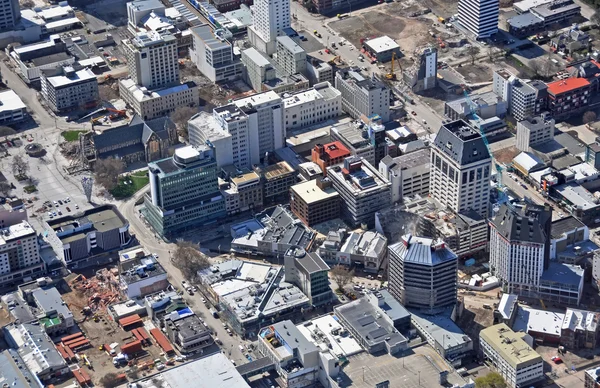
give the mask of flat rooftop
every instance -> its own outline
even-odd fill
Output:
[[[358,342],[350,336],[345,335],[345,330],[336,317],[332,315],[328,314],[303,323],[295,326],[303,334],[305,338],[312,342],[318,347],[322,349],[331,347],[329,351],[337,357],[346,357],[363,352],[362,348]]]
[[[80,213],[66,216],[45,221],[60,237],[66,235],[72,235],[72,231],[76,228],[80,227],[85,224],[91,224],[91,227],[100,232],[104,232],[126,226],[127,222],[114,206],[110,205],[103,205],[96,208],[90,209]]]
[[[160,263],[151,255],[146,255],[144,256],[135,256],[123,259],[121,255],[120,264],[120,280],[128,284],[136,283],[145,279],[165,274],[166,272]]]
[[[89,69],[85,68],[80,70],[72,72],[72,73],[55,76],[47,77],[47,81],[55,88],[58,88],[81,83],[86,82],[93,80],[97,82],[96,75]]]
[[[480,338],[487,342],[506,362],[514,368],[524,368],[531,365],[542,363],[542,357],[536,352],[523,340],[524,332],[513,332],[506,324],[502,323],[481,330],[480,334]]]
[[[295,195],[302,199],[306,204],[311,204],[327,200],[330,200],[339,197],[339,193],[331,186],[322,189],[318,186],[317,181],[314,179],[306,182],[297,184],[291,187],[290,189],[293,193]]]
[[[413,321],[417,322],[419,326],[425,329],[435,340],[439,344],[441,344],[447,350],[457,346],[465,346],[470,342],[472,342],[471,338],[466,335],[450,317],[451,313],[451,309],[447,309],[435,315],[431,315],[425,314],[416,309],[409,309]]]
[[[286,162],[282,161],[272,165],[262,168],[262,170],[267,180],[272,180],[295,173],[294,169]]]
[[[363,43],[368,46],[373,50],[378,53],[385,52],[391,50],[399,49],[400,47],[393,39],[388,36],[381,36],[381,37],[370,39]]]
[[[536,309],[524,306],[518,306],[517,315],[512,328],[515,331],[522,331],[528,333],[532,332],[556,337],[560,337],[562,325],[566,314],[549,311]]]

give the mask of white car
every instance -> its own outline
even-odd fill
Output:
[[[48,214],[49,218],[53,218],[53,216],[52,212],[48,212]]]
[[[75,209],[79,209],[79,207],[77,203],[75,206]]]

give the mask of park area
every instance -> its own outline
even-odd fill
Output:
[[[149,183],[147,171],[137,171],[127,175],[119,177],[118,184],[110,191],[115,199],[122,199],[130,197],[138,191]]]

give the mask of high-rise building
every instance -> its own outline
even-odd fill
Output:
[[[431,159],[430,190],[431,195],[443,205],[458,213],[472,208],[483,217],[487,217],[488,211],[491,158],[486,145],[480,134],[462,119],[442,125],[436,137],[432,148]]]
[[[226,215],[225,202],[219,190],[218,181],[218,170],[214,155],[214,150],[208,146],[204,145],[199,147],[187,146],[176,150],[172,158],[167,158],[148,164],[150,183],[150,195],[145,195],[144,212],[146,219],[159,235],[171,235],[176,232],[201,225],[206,222],[214,220]]]
[[[0,0],[0,31],[13,29],[15,25],[20,19],[20,6],[18,0]]]
[[[393,158],[389,155],[384,157],[379,164],[379,171],[391,182],[392,203],[398,203],[402,201],[404,197],[414,197],[415,195],[428,196],[430,189],[430,175],[431,171],[430,160],[430,149],[426,148]]]
[[[0,229],[0,285],[6,285],[9,283],[21,284],[24,277],[29,276],[35,277],[44,274],[46,267],[44,262],[40,257],[37,237],[37,233],[26,220],[24,220],[7,227]]]
[[[366,77],[356,68],[350,68],[345,70],[341,70],[336,73],[335,86],[342,94],[342,109],[353,117],[358,119],[363,115],[368,118],[378,114],[384,124],[390,120],[390,89],[381,82],[373,78]]]
[[[285,35],[284,30],[291,27],[290,0],[258,0],[254,2],[253,13],[253,24],[249,29],[249,39],[253,46],[259,50],[269,55],[273,54],[276,48],[276,37]]]
[[[149,88],[157,88],[179,84],[179,71],[178,62],[177,41],[175,37],[169,33],[165,32],[160,33],[155,31],[148,32],[139,32],[130,40],[123,41],[128,64],[129,75],[136,84]]]
[[[427,47],[422,51],[418,62],[410,69],[404,73],[405,80],[412,87],[413,91],[417,92],[434,88],[437,84],[437,49],[433,47]]]
[[[276,50],[276,60],[284,75],[290,75],[298,73],[306,73],[307,60],[306,51],[301,47],[292,39],[288,36],[281,36],[276,39],[277,43]]]
[[[490,220],[490,270],[499,280],[504,292],[515,293],[526,296],[537,292],[542,274],[548,268],[550,261],[550,246],[552,215],[551,208],[527,203],[521,203],[513,205],[502,205],[495,217]]]
[[[419,237],[408,234],[402,237],[400,242],[388,246],[389,289],[391,294],[404,306],[427,310],[431,310],[454,305],[457,299],[457,280],[458,258],[446,245],[443,241]]]
[[[292,247],[285,252],[284,261],[284,281],[294,285],[301,289],[304,294],[309,298],[310,302],[313,306],[329,302],[332,297],[332,292],[329,285],[328,272],[330,268],[316,252],[306,252],[302,247]]]
[[[190,29],[193,39],[190,51],[190,57],[200,71],[213,82],[225,82],[232,81],[241,77],[243,72],[243,65],[239,57],[234,54],[232,44],[228,41],[218,36],[210,25],[204,24]]]
[[[548,119],[542,116],[537,116],[533,117],[527,118],[517,123],[517,134],[516,147],[521,151],[528,152],[530,147],[544,143],[554,139],[555,123],[555,119]]]
[[[526,82],[518,78],[506,69],[499,69],[494,72],[493,79],[493,92],[508,103],[508,111],[518,122],[526,118],[540,114],[547,107],[548,93],[548,87],[544,82],[537,80]]]
[[[458,5],[458,20],[461,26],[474,35],[478,39],[488,38],[498,32],[499,2],[496,0],[459,0]]]

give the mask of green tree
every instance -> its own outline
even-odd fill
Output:
[[[491,372],[485,376],[477,378],[475,381],[475,388],[507,388],[507,385],[503,378],[499,373],[495,372]]]

